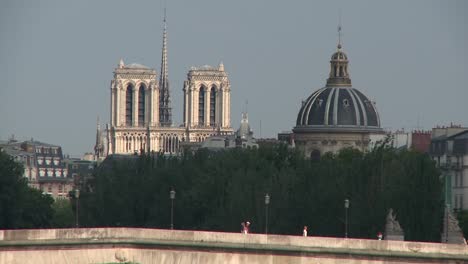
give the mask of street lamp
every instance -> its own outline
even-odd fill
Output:
[[[170,192],[171,206],[171,224],[170,226],[171,230],[172,230],[174,226],[173,223],[173,205],[176,193],[176,192],[173,187]]]
[[[349,199],[345,199],[344,201],[345,215],[345,238],[349,237],[348,236],[348,213],[349,203],[350,203]]]
[[[449,220],[449,214],[450,206],[447,202],[445,212],[446,215],[444,216],[446,217],[445,222],[445,243],[448,243],[448,236]]]
[[[75,194],[76,210],[76,228],[80,227],[79,226],[79,201],[80,191],[79,189],[75,189],[75,193],[73,194]]]
[[[265,212],[266,210],[265,217],[265,234],[268,234],[268,206],[270,202],[270,197],[268,193],[266,194],[265,195]]]

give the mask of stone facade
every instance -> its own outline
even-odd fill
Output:
[[[183,89],[184,97],[183,124],[179,126],[172,125],[172,113],[167,66],[167,42],[166,17],[164,23],[163,43],[160,80],[158,84],[156,70],[137,64],[125,65],[122,59],[114,72],[114,77],[111,83],[111,121],[106,130],[106,140],[96,140],[96,157],[104,158],[108,154],[131,154],[143,152],[157,152],[165,154],[178,154],[181,150],[181,145],[193,142],[202,142],[208,137],[218,135],[229,135],[233,133],[230,117],[230,84],[222,63],[217,67],[204,66],[198,68],[192,67],[188,73]],[[106,144],[105,150],[99,145]]]
[[[170,126],[162,125],[159,118],[160,90],[156,78],[156,71],[142,65],[134,64],[125,66],[122,61],[114,73],[114,78],[111,83],[111,123],[108,129],[108,154],[132,154],[136,152],[148,151],[161,152],[165,154],[175,154],[179,152],[181,142],[201,142],[210,136],[232,134],[230,115],[230,87],[228,77],[222,64],[217,68],[207,66],[191,69],[184,84],[184,124],[180,126]]]
[[[24,172],[23,176],[28,180],[28,185],[50,195],[55,198],[68,198],[68,192],[73,189],[73,178],[68,169],[64,161],[61,147],[59,146],[32,140],[19,142],[15,140],[11,140],[5,143],[0,145],[0,148],[6,153],[13,157],[14,160],[20,163],[24,166]]]
[[[468,209],[468,127],[464,127],[451,125],[450,127],[438,127],[433,129],[431,143],[429,153],[431,157],[435,162],[437,167],[441,170],[443,178],[445,182],[445,194],[446,203],[450,205],[451,208],[463,210]]]

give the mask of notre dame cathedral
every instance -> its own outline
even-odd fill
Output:
[[[182,142],[202,142],[208,137],[218,135],[228,135],[233,133],[230,117],[230,84],[222,63],[217,67],[206,66],[200,67],[192,67],[189,71],[183,87],[184,104],[183,109],[183,125],[174,125],[172,121],[171,95],[168,77],[167,60],[167,33],[166,18],[164,18],[163,43],[160,76],[155,70],[139,64],[125,64],[122,59],[114,71],[114,77],[110,85],[111,97],[110,122],[107,126],[104,137],[102,137],[99,125],[97,133],[95,149],[96,158],[101,159],[108,155],[115,154],[130,154],[153,151],[168,154],[178,154]]]

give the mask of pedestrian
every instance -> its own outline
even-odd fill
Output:
[[[246,234],[246,229],[245,222],[241,222],[241,233]]]
[[[250,230],[250,224],[251,224],[248,220],[245,224],[245,234],[248,234]]]
[[[304,226],[303,231],[303,236],[306,237],[307,237],[307,236],[308,230],[307,232],[308,228],[307,226]]]
[[[377,235],[378,240],[382,240],[383,236],[382,232],[379,231]]]

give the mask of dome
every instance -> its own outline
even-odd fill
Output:
[[[338,50],[338,51],[334,53],[331,57],[332,62],[333,61],[337,61],[339,60],[343,61],[347,61],[348,59],[346,54],[340,50]]]
[[[374,102],[373,102],[357,89],[352,87],[348,67],[349,61],[347,56],[342,50],[341,43],[338,43],[337,51],[332,54],[330,64],[330,74],[325,87],[314,92],[303,102],[297,117],[295,132],[333,131],[338,132],[344,132],[355,131],[368,132],[377,130],[381,130],[378,112]]]
[[[328,87],[328,86],[316,91],[303,102],[297,117],[295,131],[328,130],[362,130],[367,131],[376,130],[380,130],[380,122],[378,113],[374,102],[368,99],[365,95],[355,88],[349,87]]]

